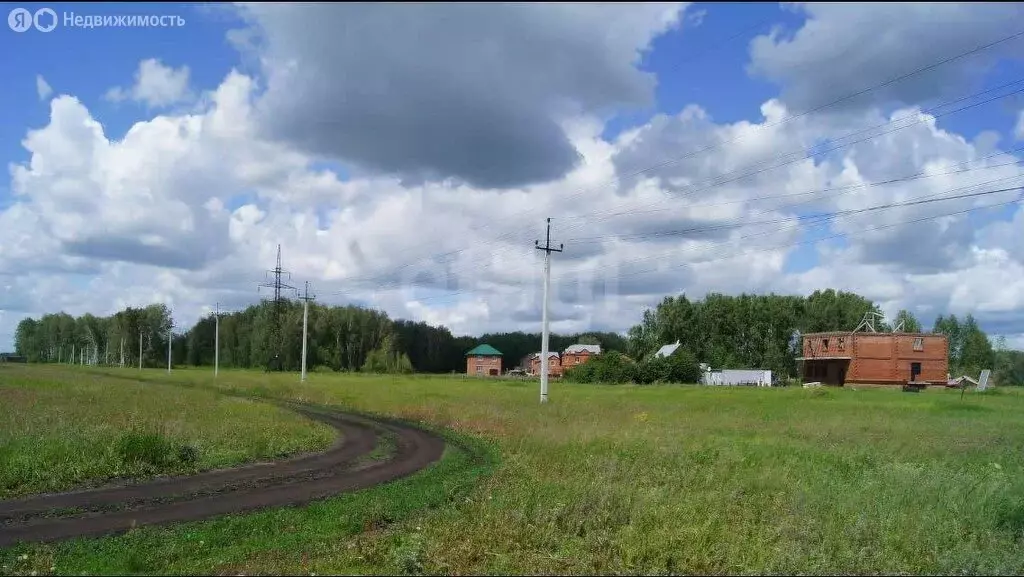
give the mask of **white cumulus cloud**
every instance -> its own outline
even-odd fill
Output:
[[[165,65],[157,59],[150,58],[140,62],[139,67],[135,74],[133,85],[127,88],[115,87],[109,89],[105,95],[106,99],[115,102],[130,100],[141,103],[152,108],[161,108],[181,102],[188,99],[190,95],[189,82],[190,71],[188,66],[183,66],[177,69]]]

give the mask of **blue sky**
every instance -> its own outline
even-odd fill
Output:
[[[56,94],[74,95],[102,125],[107,139],[119,140],[132,125],[160,114],[173,114],[185,108],[153,109],[132,100],[113,102],[103,96],[113,87],[129,88],[142,60],[154,58],[169,68],[189,67],[189,89],[197,94],[217,88],[233,68],[253,77],[262,90],[268,82],[265,72],[243,59],[228,39],[228,33],[247,25],[230,7],[164,3],[95,4],[57,3],[24,5],[34,10],[47,5],[62,16],[73,13],[81,16],[170,15],[183,17],[184,27],[104,28],[82,29],[60,25],[48,34],[31,29],[21,34],[4,28],[0,34],[0,53],[18,56],[0,59],[0,74],[5,80],[5,90],[0,93],[0,156],[8,163],[25,163],[31,154],[21,145],[27,130],[46,126],[50,119],[49,104],[37,95],[36,76],[41,75]],[[692,103],[701,106],[717,126],[742,121],[762,123],[761,105],[781,95],[785,85],[750,74],[751,40],[776,28],[788,39],[807,24],[805,13],[773,3],[698,3],[686,9],[681,25],[654,39],[638,68],[655,74],[654,106],[648,109],[620,109],[606,122],[600,136],[610,141],[624,131],[646,125],[656,115],[675,115]],[[996,146],[1006,149],[1019,145],[1012,132],[1024,103],[1024,96],[1019,95],[938,119],[938,125],[971,140],[988,131],[997,135]],[[983,78],[979,86],[951,86],[954,97],[1024,78],[1024,60],[1004,58]],[[814,244],[800,244],[786,256],[782,274],[803,274],[823,266]],[[331,170],[343,181],[351,176],[344,162],[324,155],[311,157],[308,171]],[[229,211],[246,204],[268,205],[251,190],[235,190],[225,199]],[[6,179],[0,179],[0,211],[15,203]],[[805,227],[799,242],[831,234],[827,226]],[[328,230],[331,204],[311,207],[318,216],[321,228]],[[1015,207],[1006,207],[996,219],[1008,221]],[[925,108],[950,98],[945,96],[919,103]],[[83,288],[87,279],[72,279],[72,286]],[[992,221],[971,217],[971,223],[980,226]],[[5,12],[21,5],[4,4]],[[883,112],[891,111],[893,104],[883,104]],[[877,80],[864,78],[863,88]],[[686,151],[671,150],[669,156]],[[460,302],[455,298],[444,305]]]

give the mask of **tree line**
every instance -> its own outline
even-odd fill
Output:
[[[311,303],[308,311],[307,368],[311,370],[444,373],[465,371],[465,353],[483,341],[503,352],[503,367],[519,366],[528,355],[540,350],[542,335],[519,332],[456,337],[446,327],[405,320],[392,320],[384,312],[355,306],[334,306]],[[111,365],[139,366],[166,367],[169,339],[172,365],[213,366],[217,339],[217,318],[211,313],[185,331],[174,331],[170,309],[160,304],[139,308],[129,307],[105,318],[87,314],[75,318],[64,312],[21,320],[15,332],[15,351],[31,362],[68,362]],[[301,369],[303,303],[298,301],[283,300],[278,307],[268,300],[239,311],[219,315],[219,364],[226,368],[276,368],[293,371]],[[626,338],[613,333],[591,333],[575,335],[550,335],[551,350],[559,350],[578,342],[601,344],[610,350],[625,350]]]
[[[804,333],[855,330],[868,313],[881,316],[880,308],[870,300],[853,293],[828,289],[816,291],[807,297],[776,295],[726,295],[713,293],[700,300],[690,300],[685,296],[667,297],[654,308],[645,311],[640,323],[629,330],[627,353],[633,358],[642,361],[663,345],[678,341],[698,361],[716,368],[766,368],[780,375],[795,375]],[[1024,384],[1024,352],[1006,350],[1004,341],[993,344],[970,313],[961,320],[954,315],[938,316],[930,332],[946,334],[949,340],[949,365],[951,374],[977,377],[982,369],[992,369],[1003,383]],[[875,330],[886,333],[898,327],[902,332],[923,332],[922,324],[910,311],[900,310],[891,322],[879,321],[874,324]]]
[[[684,296],[667,297],[655,307],[646,311],[627,336],[606,332],[550,336],[550,351],[560,351],[575,343],[600,344],[604,350],[624,354],[636,361],[643,361],[664,345],[679,341],[688,356],[716,368],[764,368],[782,375],[795,375],[803,332],[854,331],[867,313],[881,314],[878,305],[855,293],[827,289],[807,296],[710,294],[696,301]],[[523,366],[530,355],[541,350],[540,333],[510,332],[455,337],[447,327],[390,318],[384,312],[355,306],[309,304],[308,356],[307,367],[311,370],[444,373],[465,371],[465,352],[484,342],[503,352],[503,368]],[[171,311],[162,304],[138,308],[129,307],[105,318],[87,314],[75,318],[63,312],[20,321],[15,334],[16,352],[32,362],[75,362],[152,367],[166,366],[169,338],[173,365],[207,366],[214,363],[216,319],[211,313],[184,331],[172,326]],[[219,315],[220,363],[222,367],[300,369],[302,344],[302,301],[284,300],[278,306],[267,300],[238,312]],[[992,343],[970,314],[961,319],[951,315],[938,317],[930,330],[949,335],[950,373],[976,376],[984,367],[993,369],[1002,381],[1024,382],[1024,353],[1005,350],[1005,343]],[[921,332],[922,326],[910,311],[901,310],[892,322],[906,332]],[[874,327],[881,332],[893,329],[891,325],[881,321]]]

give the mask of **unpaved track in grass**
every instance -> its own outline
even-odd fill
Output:
[[[206,472],[191,476],[169,477],[143,483],[35,496],[0,502],[0,548],[23,542],[40,542],[124,532],[133,527],[199,520],[221,515],[271,507],[297,505],[338,494],[362,489],[410,475],[439,460],[445,448],[445,441],[438,435],[395,421],[350,414],[335,410],[290,403],[276,403],[337,429],[342,436],[328,451],[267,464],[258,464]],[[357,467],[356,461],[374,451],[381,434],[393,435],[396,450],[384,460]]]

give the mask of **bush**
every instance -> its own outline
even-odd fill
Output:
[[[638,364],[628,359],[617,352],[611,351],[598,356],[585,363],[567,369],[563,377],[568,381],[582,383],[634,383],[641,384],[664,383],[698,383],[701,376],[701,370],[695,358],[689,351],[679,349],[670,357],[654,357]]]
[[[160,433],[131,431],[121,435],[118,441],[116,449],[119,456],[124,463],[132,465],[149,465],[159,467],[174,461],[174,448],[172,443]]]
[[[635,381],[637,365],[624,357],[616,351],[611,351],[599,355],[580,365],[572,367],[566,370],[564,377],[567,381],[582,383],[627,383]]]
[[[675,353],[668,357],[652,357],[642,363],[638,366],[636,383],[641,384],[666,383],[695,383],[699,382],[701,375],[700,367],[695,358],[690,352],[683,349],[678,349]]]

